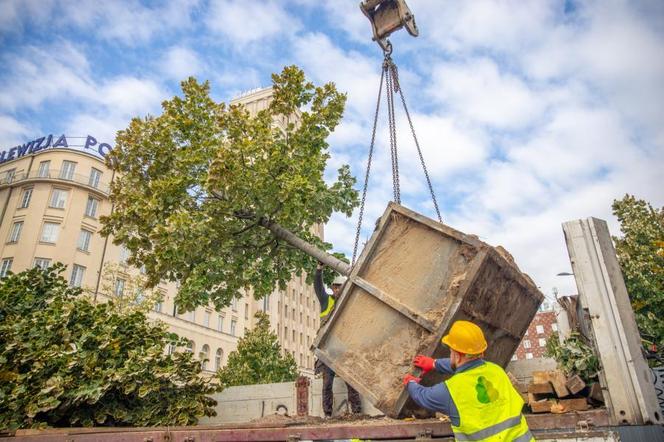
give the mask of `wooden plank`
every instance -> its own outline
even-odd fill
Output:
[[[393,309],[397,311],[422,327],[431,333],[436,331],[435,325],[420,315],[420,313],[414,311],[388,294],[382,291],[359,276],[354,279],[354,283],[359,287]]]
[[[533,383],[544,383],[549,382],[549,372],[547,371],[533,371],[532,374],[533,377],[532,380]]]
[[[545,382],[547,383],[531,383],[528,387],[528,392],[534,394],[554,394],[554,390],[550,382]]]
[[[583,411],[588,410],[589,407],[586,398],[574,398],[570,399],[563,399],[558,402],[564,408],[565,412],[570,411]]]
[[[533,413],[548,413],[551,411],[551,407],[554,403],[554,402],[548,399],[544,399],[544,400],[534,402],[529,404],[530,407]]]
[[[577,394],[586,387],[586,383],[583,380],[579,375],[573,375],[572,377],[568,378],[566,382],[566,386],[572,394]]]
[[[570,395],[570,392],[566,386],[566,377],[562,372],[558,370],[548,372],[549,381],[552,385],[555,391],[556,395],[560,398],[564,398]]]

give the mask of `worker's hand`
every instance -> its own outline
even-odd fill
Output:
[[[424,375],[425,374],[434,369],[435,365],[435,359],[422,355],[417,355],[413,361],[413,365],[421,369]]]
[[[403,385],[407,385],[410,381],[413,381],[419,384],[419,383],[421,380],[422,379],[414,376],[415,375],[410,374],[406,374],[403,379]]]

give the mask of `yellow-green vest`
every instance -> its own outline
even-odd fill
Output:
[[[524,401],[515,389],[503,369],[498,365],[485,361],[485,363],[471,369],[457,373],[445,381],[460,416],[460,425],[452,427],[457,441],[476,441],[495,442],[500,441],[529,442],[535,440],[530,432],[522,412]]]
[[[322,312],[320,314],[320,318],[323,318],[327,316],[333,311],[335,303],[335,300],[333,296],[328,296],[327,298],[328,300],[326,309]]]

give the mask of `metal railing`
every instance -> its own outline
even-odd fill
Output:
[[[99,181],[95,187],[90,181],[90,175],[78,174],[61,174],[61,170],[51,170],[41,173],[37,170],[28,173],[22,172],[17,173],[10,177],[5,176],[0,179],[0,185],[4,185],[16,183],[29,180],[54,180],[82,185],[88,188],[96,190],[105,195],[108,195],[110,191],[110,185],[105,182]]]

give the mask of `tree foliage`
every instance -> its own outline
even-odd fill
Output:
[[[187,343],[165,330],[165,325],[149,323],[144,313],[137,311],[121,313],[110,303],[94,304],[76,288],[70,288],[60,275],[65,266],[58,264],[46,270],[35,268],[4,278],[0,283],[0,428],[110,425],[114,426],[181,425],[197,423],[197,416],[214,415],[215,401],[205,396],[219,389],[199,376],[202,367],[189,353],[164,354],[165,346],[169,343],[183,347]]]
[[[568,376],[577,374],[588,383],[597,380],[600,367],[599,361],[592,348],[585,341],[579,333],[574,332],[561,343],[558,333],[554,332],[547,340],[546,345],[545,356],[553,358],[557,363],[559,368]]]
[[[348,166],[341,166],[335,181],[328,185],[324,179],[325,166],[329,157],[327,139],[342,117],[346,97],[330,83],[317,87],[307,80],[299,68],[292,66],[273,76],[273,95],[269,106],[252,118],[242,106],[220,104],[210,98],[209,85],[190,78],[182,83],[183,96],[163,102],[163,113],[156,117],[134,118],[127,129],[118,132],[115,147],[108,158],[109,166],[118,171],[110,190],[115,211],[103,220],[105,234],[112,234],[116,243],[123,243],[131,252],[130,264],[145,267],[150,285],[155,285],[162,279],[181,282],[177,303],[183,311],[212,301],[220,309],[243,289],[251,287],[257,299],[272,292],[278,283],[283,288],[293,274],[304,270],[313,275],[316,261],[282,242],[261,225],[266,221],[274,222],[323,249],[330,248],[311,233],[316,224],[326,222],[335,210],[350,215],[357,204],[357,194]]]
[[[297,377],[297,365],[292,355],[287,352],[282,355],[282,349],[275,334],[270,331],[270,322],[266,314],[259,311],[256,315],[257,321],[255,328],[246,333],[244,337],[239,340],[237,349],[229,354],[228,364],[218,371],[218,378],[224,387],[240,385],[247,385],[294,381]]]
[[[639,328],[643,336],[657,345],[664,346],[664,208],[655,209],[647,202],[626,194],[623,199],[614,201],[612,208],[621,225],[622,237],[614,237],[616,251]]]

